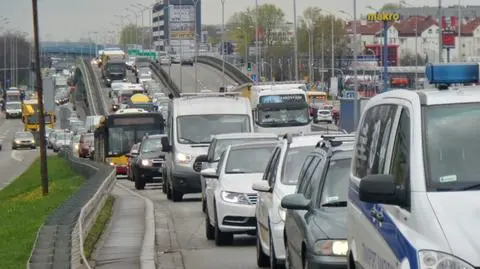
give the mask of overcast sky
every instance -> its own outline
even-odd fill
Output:
[[[127,8],[136,2],[148,6],[155,1],[148,0],[39,0],[40,31],[42,40],[76,40],[87,37],[89,32],[98,31],[113,31],[118,30],[120,20],[114,15],[121,15],[128,14]],[[0,17],[7,17],[11,22],[7,25],[2,25],[8,28],[14,28],[31,36],[33,26],[31,16],[32,18],[31,0],[0,0]],[[340,10],[344,10],[352,15],[353,0],[339,0],[335,1],[321,0],[297,0],[297,12],[299,13],[309,6],[317,6],[323,9],[336,13]],[[202,24],[221,24],[221,0],[202,0]],[[235,12],[255,5],[255,0],[225,0],[225,20]],[[269,3],[277,5],[284,10],[287,20],[293,21],[293,0],[258,0],[259,4]],[[358,14],[368,12],[365,5],[371,5],[375,7],[381,7],[384,3],[393,2],[386,0],[357,0]],[[479,0],[443,0],[443,5],[454,5],[460,2],[464,5],[480,5]],[[409,5],[435,5],[439,2],[434,0],[408,0]],[[148,12],[145,12],[144,23],[149,24]]]

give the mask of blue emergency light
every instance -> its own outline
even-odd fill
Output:
[[[478,83],[480,76],[480,69],[479,64],[475,63],[464,63],[460,64],[426,64],[425,76],[431,84],[461,84]]]

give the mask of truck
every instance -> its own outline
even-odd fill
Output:
[[[112,80],[113,81],[121,81],[125,79],[127,75],[127,68],[125,60],[115,59],[110,59],[105,63],[103,64],[102,69],[102,76],[104,80],[104,83],[106,87],[111,87]]]
[[[127,108],[140,108],[145,110],[149,112],[154,112],[155,110],[155,106],[149,96],[145,94],[138,93],[131,96],[127,103]]]
[[[98,62],[98,66],[101,67],[110,60],[112,60],[114,59],[126,61],[126,55],[124,51],[120,49],[116,48],[108,48],[104,50],[103,51]]]
[[[312,120],[310,116],[308,103],[305,85],[301,83],[270,83],[261,83],[257,85],[249,84],[245,84],[237,86],[229,90],[231,92],[238,92],[240,95],[249,99],[252,107],[256,132],[262,132],[275,133],[279,135],[283,135],[287,133],[306,133],[311,132],[311,128]]]
[[[24,100],[22,104],[22,121],[24,124],[24,131],[38,132],[40,127],[39,120],[39,115],[38,111],[39,107],[38,98],[34,98],[29,100]],[[55,112],[45,111],[45,123],[47,127],[53,129],[55,125]]]

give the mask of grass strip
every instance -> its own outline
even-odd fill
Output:
[[[47,158],[49,177],[49,195],[44,197],[42,193],[40,182],[40,162],[38,159],[22,174],[0,192],[0,269],[12,269],[25,268],[26,264],[31,252],[36,236],[38,230],[48,216],[74,193],[80,188],[84,181],[84,178],[76,174],[70,167],[67,161],[57,156],[48,156]]]
[[[110,220],[112,214],[114,201],[115,200],[113,196],[109,196],[106,200],[95,221],[92,227],[88,233],[86,239],[85,237],[84,246],[85,255],[89,261],[94,250],[96,245],[103,233]]]

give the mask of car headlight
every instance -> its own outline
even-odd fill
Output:
[[[75,150],[78,150],[79,149],[79,145],[77,144],[74,145]]]
[[[14,143],[19,144],[21,142],[18,140],[14,140]]]
[[[190,164],[193,159],[193,156],[189,154],[183,153],[179,153],[175,155],[176,162],[183,164]]]
[[[285,222],[286,216],[286,209],[280,206],[278,208],[278,212],[280,217],[283,222]]]
[[[226,191],[222,191],[221,193],[221,197],[223,201],[230,203],[243,204],[249,204],[247,199],[245,199],[245,194],[243,193],[230,192]]]
[[[150,160],[144,159],[145,160],[141,160],[141,165],[144,166],[151,166],[152,162]]]
[[[473,269],[473,266],[454,256],[445,253],[429,250],[420,250],[418,256],[419,254],[419,260],[420,268],[423,269],[429,268],[436,269]]]
[[[313,252],[319,255],[328,256],[346,256],[348,249],[348,244],[346,240],[320,240],[316,242],[315,241]]]
[[[112,162],[109,162],[110,167],[111,166],[115,166],[116,165]]]

